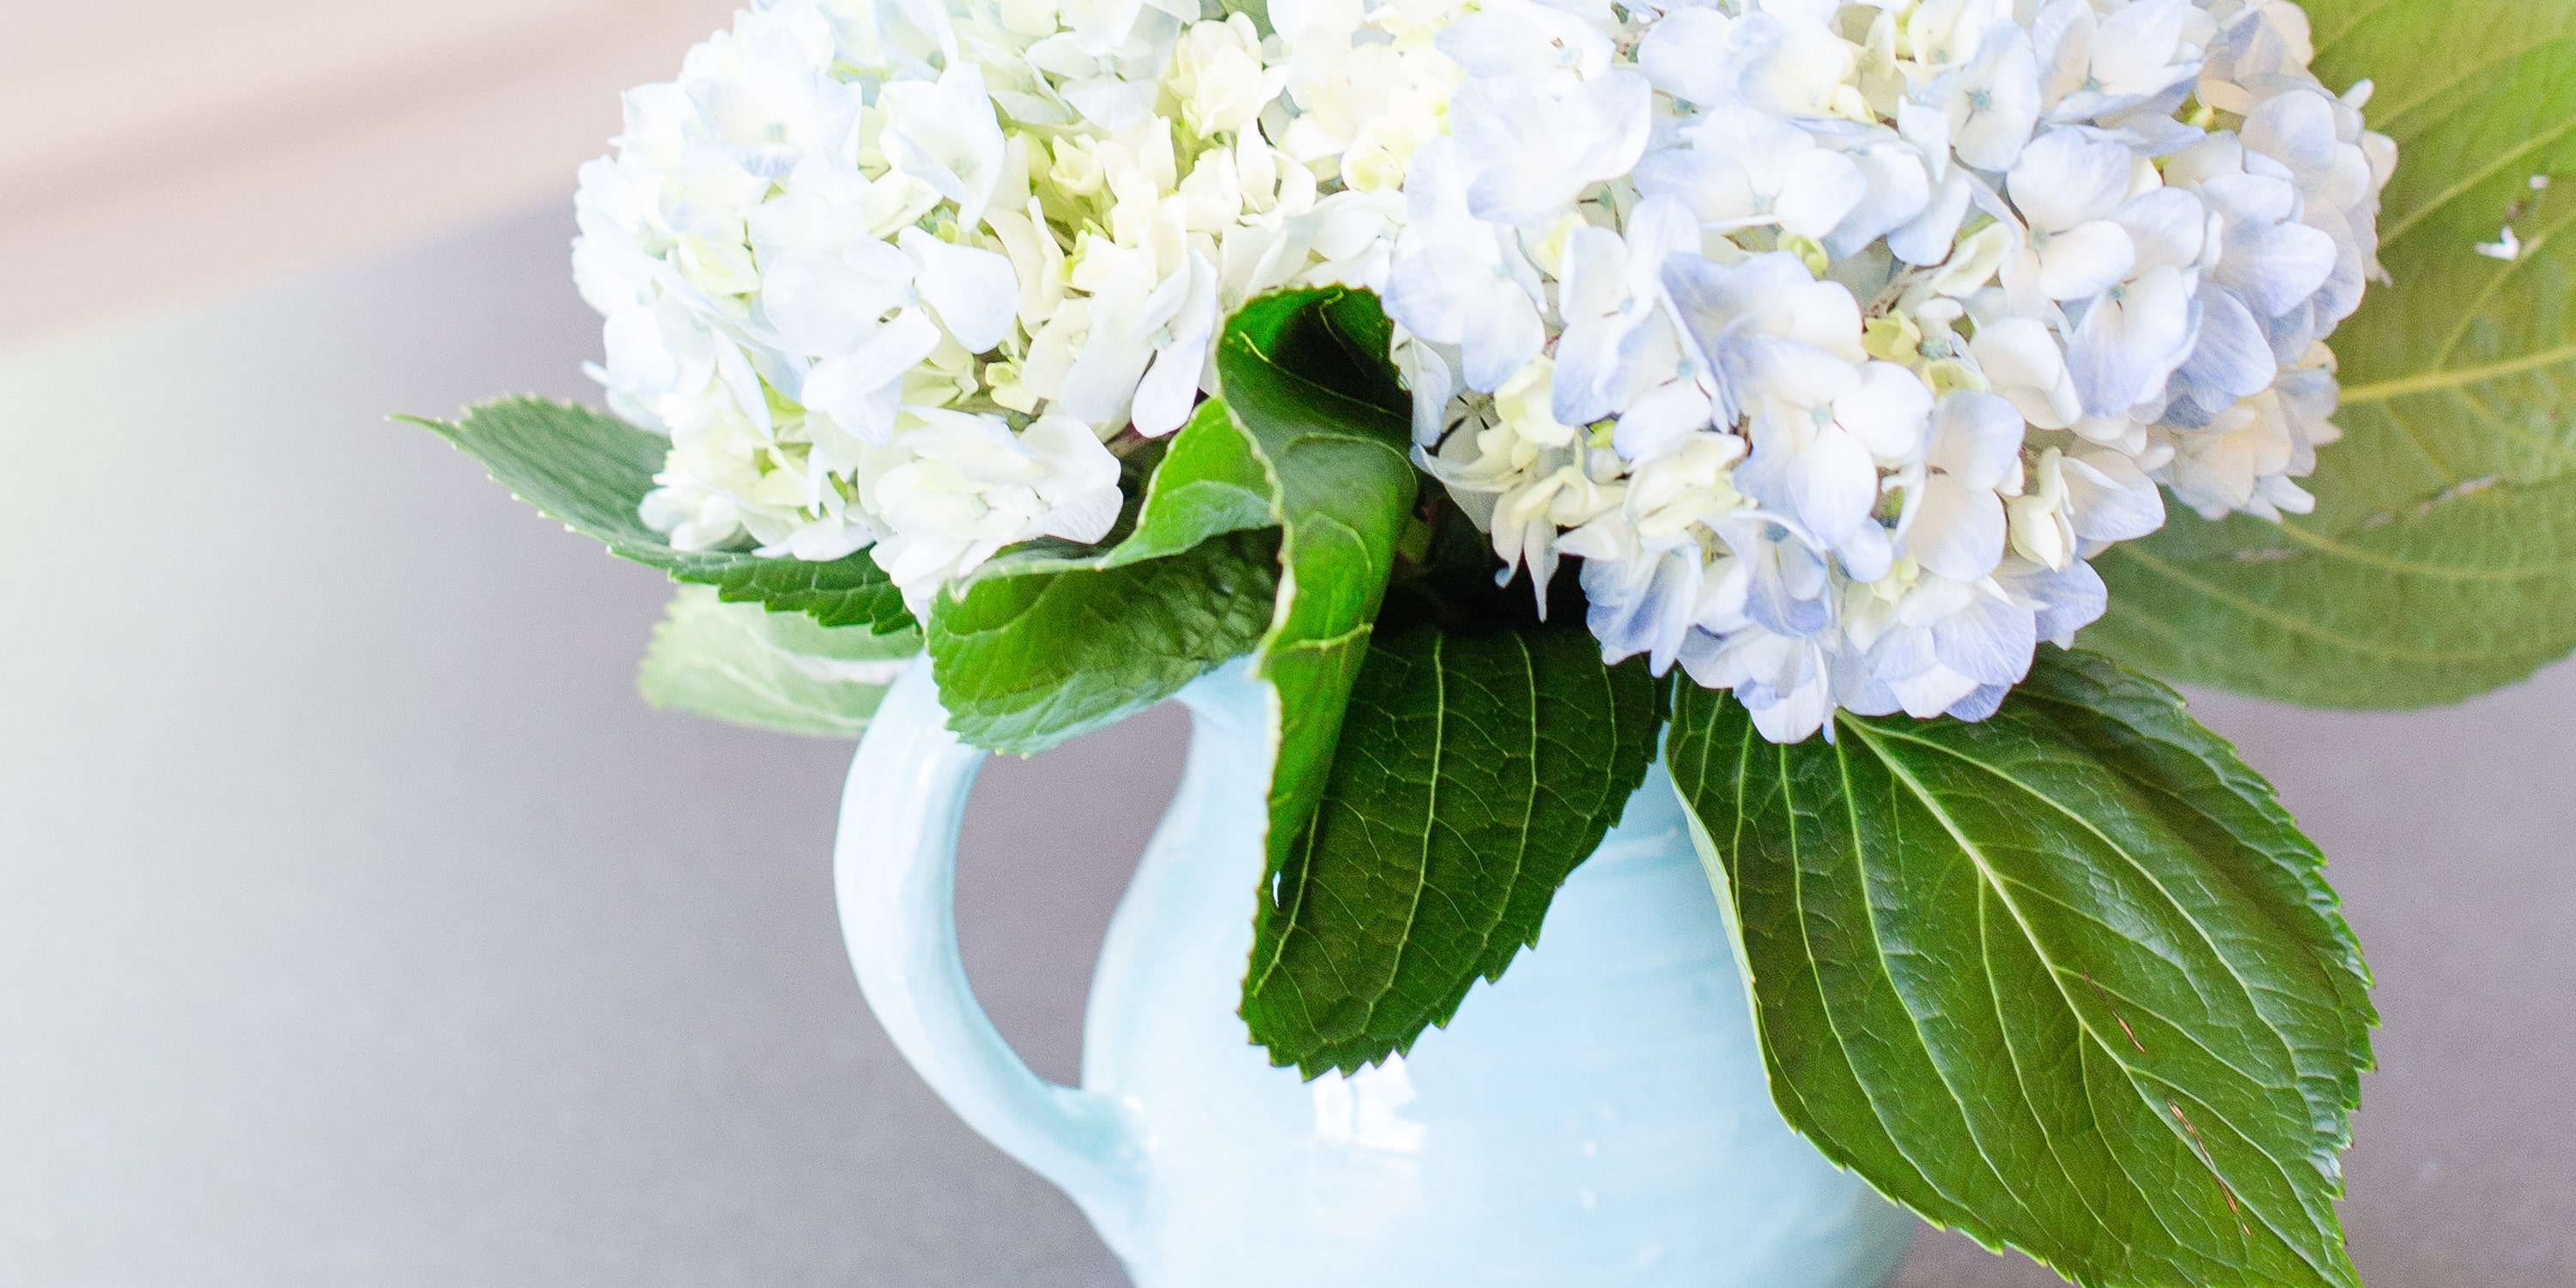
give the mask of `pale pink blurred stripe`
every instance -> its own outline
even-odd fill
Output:
[[[618,123],[620,89],[673,74],[687,45],[724,23],[734,0],[104,0],[0,0],[0,187],[0,344],[32,337],[150,302],[463,223],[571,188],[574,167],[602,151]]]

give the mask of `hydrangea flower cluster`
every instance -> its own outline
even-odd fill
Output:
[[[2395,147],[2362,127],[2366,82],[2338,98],[2315,80],[2304,14],[2281,0],[1271,0],[1264,23],[1178,0],[772,0],[691,54],[679,82],[633,91],[618,155],[583,172],[578,277],[606,323],[611,405],[674,441],[645,517],[684,547],[752,538],[768,551],[822,560],[867,546],[915,602],[1008,544],[1041,535],[1097,540],[1118,511],[1117,437],[1171,433],[1214,381],[1209,344],[1232,307],[1277,287],[1342,282],[1380,292],[1415,403],[1416,456],[1541,593],[1571,554],[1603,649],[1734,692],[1769,738],[1802,740],[1836,709],[1982,718],[2027,671],[2037,639],[2067,640],[2105,607],[2087,556],[2163,524],[2163,489],[2202,514],[2305,512],[2315,447],[2335,438],[2332,333],[2376,270],[2376,210]]]
[[[935,0],[767,0],[688,54],[678,81],[630,90],[616,153],[583,169],[575,273],[585,297],[607,317],[603,382],[619,415],[670,435],[674,446],[643,516],[684,549],[755,539],[764,553],[827,561],[867,547],[918,608],[935,588],[1011,544],[1045,535],[1096,541],[1119,513],[1119,469],[1105,439],[1173,432],[1213,380],[1208,351],[1221,318],[1251,296],[1292,285],[1380,281],[1404,207],[1401,159],[1432,132],[1454,68],[1430,44],[1445,8],[1362,14],[1349,0],[1274,6],[1284,36],[1263,37],[1249,16],[1201,16],[1198,0],[1004,0],[941,7]]]

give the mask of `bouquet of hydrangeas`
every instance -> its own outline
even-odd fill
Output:
[[[2444,701],[2510,680],[2576,645],[2576,446],[2551,383],[2574,364],[2546,176],[2575,107],[2537,51],[2576,30],[2566,6],[2541,6],[2515,34],[2462,32],[2424,0],[1298,0],[766,0],[690,53],[677,80],[630,91],[616,152],[582,171],[575,276],[606,322],[601,382],[613,415],[510,399],[438,427],[547,512],[688,583],[645,671],[657,699],[773,727],[854,733],[892,670],[926,648],[959,735],[1026,754],[1116,719],[1247,653],[1275,696],[1269,855],[1242,1015],[1279,1064],[1348,1070],[1405,1049],[1536,937],[1549,898],[1661,754],[1697,824],[1734,917],[1782,1110],[1832,1156],[1911,1208],[2099,1283],[2355,1282],[2331,1209],[2371,1018],[2365,968],[2310,847],[2263,783],[2141,671],[2324,704]]]

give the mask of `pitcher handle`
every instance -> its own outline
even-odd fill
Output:
[[[1128,1109],[1105,1095],[1049,1082],[1035,1074],[1001,1036],[974,996],[958,949],[953,904],[955,855],[967,793],[986,755],[949,732],[926,656],[915,659],[889,689],[860,743],[847,780],[836,839],[835,888],[845,943],[860,986],[875,1015],[917,1073],[970,1127],[1073,1198],[1115,1247],[1119,1245],[1139,1188],[1137,1136]]]

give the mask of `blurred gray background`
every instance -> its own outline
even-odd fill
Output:
[[[847,745],[751,733],[644,708],[631,674],[667,587],[527,510],[425,430],[383,422],[389,410],[440,414],[504,390],[579,396],[598,330],[569,287],[563,202],[317,273],[0,353],[0,1284],[50,1288],[938,1286],[1107,1287],[1124,1281],[1070,1205],[958,1125],[903,1066],[863,1008],[833,926],[827,855]],[[2575,835],[2576,668],[2455,709],[2406,714],[2325,714],[2206,696],[2193,709],[2244,748],[2322,843],[2382,982],[2381,1070],[2367,1081],[2345,1213],[2356,1258],[2374,1288],[2562,1288],[2576,1278],[2576,1072]],[[1182,721],[1166,708],[1031,762],[996,762],[975,794],[960,873],[961,922],[971,973],[998,1023],[1043,1074],[1072,1078],[1091,956],[1123,880],[1177,776]],[[1909,1287],[2056,1283],[2030,1264],[1927,1233],[1902,1279]]]

